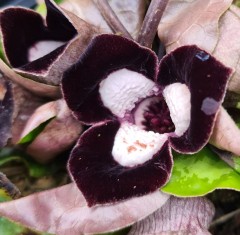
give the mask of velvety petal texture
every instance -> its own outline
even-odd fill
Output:
[[[131,168],[122,166],[114,160],[111,153],[113,145],[114,138],[119,128],[120,123],[116,121],[110,121],[105,123],[96,125],[87,130],[81,137],[78,143],[73,150],[69,162],[69,170],[73,179],[86,198],[89,206],[92,206],[96,204],[111,203],[136,196],[140,196],[155,191],[160,187],[166,183],[170,175],[172,164],[172,158],[169,147],[167,143],[152,157],[152,159],[138,166]]]
[[[99,93],[99,83],[111,73],[117,70],[125,68],[129,70],[137,72],[147,77],[148,79],[155,80],[157,75],[157,57],[152,51],[147,48],[142,47],[132,41],[125,38],[113,35],[104,34],[94,38],[83,55],[80,57],[79,61],[64,74],[62,84],[64,96],[67,103],[79,120],[88,124],[92,124],[96,122],[112,119],[114,115],[110,112],[110,110],[103,106]]]
[[[187,46],[180,48],[165,56],[159,64],[154,52],[132,41],[116,35],[103,34],[94,38],[89,46],[76,64],[69,69],[63,76],[62,87],[64,98],[76,117],[82,122],[92,125],[80,138],[71,155],[68,166],[70,174],[85,197],[90,207],[98,204],[111,203],[129,198],[146,194],[161,188],[168,180],[171,174],[173,162],[170,147],[182,153],[191,153],[199,151],[208,141],[211,133],[217,112],[225,94],[226,87],[231,71],[206,52],[195,46]]]
[[[170,140],[172,147],[176,150],[182,153],[192,153],[197,151],[203,147],[208,141],[213,128],[213,124],[220,106],[223,100],[228,80],[231,73],[231,69],[227,68],[208,53],[195,46],[184,46],[177,49],[164,57],[160,64],[158,78],[158,82],[161,86],[166,87],[174,83],[182,83],[187,85],[191,94],[191,115],[189,128],[187,130],[181,137],[171,137]]]
[[[98,33],[98,29],[79,18],[73,14],[58,7],[56,3],[52,0],[45,0],[47,11],[47,15],[46,20],[35,11],[19,7],[13,7],[7,8],[0,13],[0,28],[2,36],[3,45],[7,60],[17,73],[32,80],[54,86],[59,85],[63,72],[76,62],[80,55],[84,50],[90,40]]]
[[[18,7],[14,7],[8,8],[1,12],[0,17],[0,23],[3,39],[3,43],[6,55],[10,63],[14,67],[21,67],[25,65],[29,62],[28,57],[28,49],[33,46],[37,42],[45,40],[61,41],[64,42],[69,40],[73,38],[77,33],[75,29],[72,25],[62,13],[55,7],[51,1],[46,0],[47,13],[46,26],[44,21],[42,17],[37,13],[31,10],[23,8]],[[43,63],[41,67],[45,67],[47,63],[51,63],[51,59],[55,59],[63,49],[63,47],[52,54],[51,58],[48,57],[44,59],[45,66]]]

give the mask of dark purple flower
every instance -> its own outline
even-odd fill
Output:
[[[231,71],[206,52],[195,46],[184,46],[170,53],[161,60],[160,65],[154,52],[147,48],[143,47],[132,41],[116,35],[101,35],[94,38],[80,60],[64,74],[62,85],[63,93],[67,103],[74,114],[82,123],[93,125],[80,138],[71,155],[68,166],[70,174],[85,197],[89,206],[101,203],[109,203],[132,197],[146,194],[155,191],[166,183],[170,177],[173,161],[170,147],[181,153],[193,153],[198,151],[208,142],[217,112],[224,96],[227,82]]]
[[[0,12],[0,27],[5,55],[8,62],[16,71],[22,75],[34,80],[52,85],[58,85],[63,72],[73,63],[75,63],[84,48],[84,43],[87,43],[91,39],[91,34],[95,33],[93,27],[74,15],[57,6],[52,0],[45,0],[47,11],[46,19],[43,19],[41,15],[34,11],[26,8],[18,7],[9,7]],[[78,34],[81,30],[81,36],[79,40]]]

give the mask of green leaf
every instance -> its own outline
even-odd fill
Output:
[[[232,2],[234,3],[232,4],[234,4],[239,7],[240,7],[240,0],[236,0]]]
[[[31,144],[37,137],[45,128],[55,117],[55,116],[42,123],[26,135],[23,138],[22,137],[18,143],[19,144]]]
[[[3,189],[0,188],[0,202],[8,201],[12,199],[8,193]]]
[[[232,157],[234,164],[234,168],[240,175],[240,157],[238,156],[233,156],[233,159]]]
[[[6,164],[10,163],[14,161],[23,163],[28,170],[30,176],[34,178],[39,178],[50,175],[56,172],[61,168],[62,168],[62,163],[61,161],[49,163],[50,164],[44,165],[38,163],[28,156],[23,154],[23,153],[17,151],[9,148],[5,148],[1,150],[0,151],[0,167],[1,167]]]
[[[5,60],[5,58],[3,50],[2,41],[0,37],[0,60],[1,58],[4,62]]]
[[[173,195],[186,197],[191,196],[199,196],[204,195],[216,189],[234,189],[240,191],[240,173],[239,173],[228,165],[207,147],[206,147],[199,152],[193,155],[189,155],[174,153],[174,165],[172,175],[170,180],[167,185],[162,188],[162,191]]]

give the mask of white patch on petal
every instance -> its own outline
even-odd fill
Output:
[[[204,99],[202,103],[201,110],[207,115],[211,115],[216,113],[218,109],[220,104],[219,103],[219,102],[212,98],[208,97]]]
[[[135,103],[141,99],[153,94],[158,91],[158,89],[153,81],[152,81],[141,74],[127,69],[121,69],[108,75],[106,79],[103,80],[100,84],[99,92],[104,105],[111,110],[112,113],[119,117],[123,118],[126,112],[131,110],[135,107]]]
[[[179,83],[173,83],[175,84],[168,85],[163,91],[163,95],[168,106],[170,113],[171,118],[175,126],[175,134],[179,136],[183,135],[186,130],[188,129],[190,122],[191,115],[190,114],[191,108],[191,104],[190,100],[191,98],[191,94],[188,88],[185,84]]]
[[[129,123],[123,123],[117,133],[115,137],[114,143],[112,151],[113,158],[121,165],[127,167],[133,167],[142,164],[151,159],[152,159],[153,155],[157,153],[161,148],[168,138],[167,134],[161,134],[150,131],[145,131],[141,129],[137,126]]]
[[[34,44],[28,51],[28,58],[29,62],[31,62],[40,58],[48,54],[59,47],[63,45],[66,42],[58,41],[52,41],[46,40],[44,41],[40,41]]]

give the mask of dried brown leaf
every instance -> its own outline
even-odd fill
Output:
[[[26,151],[29,154],[36,160],[41,163],[45,163],[55,157],[62,152],[66,150],[73,145],[78,138],[82,130],[82,124],[73,117],[64,100],[61,99],[56,101],[50,102],[39,107],[32,115],[27,122],[25,127],[21,135],[21,138],[25,136],[44,122],[45,122],[51,118],[54,118],[34,140],[27,146]]]
[[[240,9],[235,6],[231,6],[229,10],[220,18],[219,25],[219,38],[216,47],[213,52],[213,55],[217,57],[221,62],[235,70],[235,72],[231,78],[230,83],[229,81],[228,89],[237,93],[240,93],[240,39],[239,41],[240,35]]]
[[[168,5],[165,11],[161,21],[158,28],[158,33],[159,37],[166,47],[168,52],[174,49],[183,45],[195,44],[205,50],[209,52],[213,51],[217,43],[218,39],[218,27],[219,19],[222,15],[230,6],[232,0],[188,0],[184,0],[180,1],[176,0],[171,0]]]
[[[207,230],[213,217],[214,213],[214,208],[211,202],[204,198],[181,198],[171,197],[164,206],[145,219],[139,222],[134,225],[128,235],[174,235],[201,235],[199,234],[205,235],[210,234]]]
[[[60,94],[60,90],[58,86],[47,85],[47,84],[36,82],[30,79],[25,78],[15,72],[9,67],[0,59],[0,70],[7,78],[25,88],[35,94],[40,96],[47,97],[56,98],[61,96]]]
[[[221,108],[218,114],[214,128],[210,139],[210,143],[219,148],[225,150],[229,151],[237,155],[238,156],[240,156],[240,130],[224,108]]]
[[[20,138],[22,132],[26,123],[35,110],[37,108],[47,101],[46,100],[38,96],[36,96],[31,93],[27,90],[16,84],[12,83],[13,95],[14,109],[12,125],[12,129],[11,130],[12,136],[10,144],[15,145],[16,145]]]
[[[73,183],[55,189],[39,193],[17,200],[0,204],[0,215],[11,219],[31,228],[60,235],[70,235],[93,234],[116,230],[127,226],[146,217],[162,206],[167,200],[169,196],[158,191],[145,196],[130,199],[116,204],[91,207],[92,208],[87,207],[86,202],[83,196]]]
[[[141,27],[146,8],[146,4],[144,0],[124,0],[120,1],[116,0],[110,0],[109,3],[119,18],[122,23],[133,37],[136,38]],[[76,0],[70,0],[63,2],[62,7],[67,9],[77,15],[84,20],[92,24],[106,32],[111,32],[111,30],[100,13],[97,8],[94,4],[92,0],[82,0],[80,1]]]

